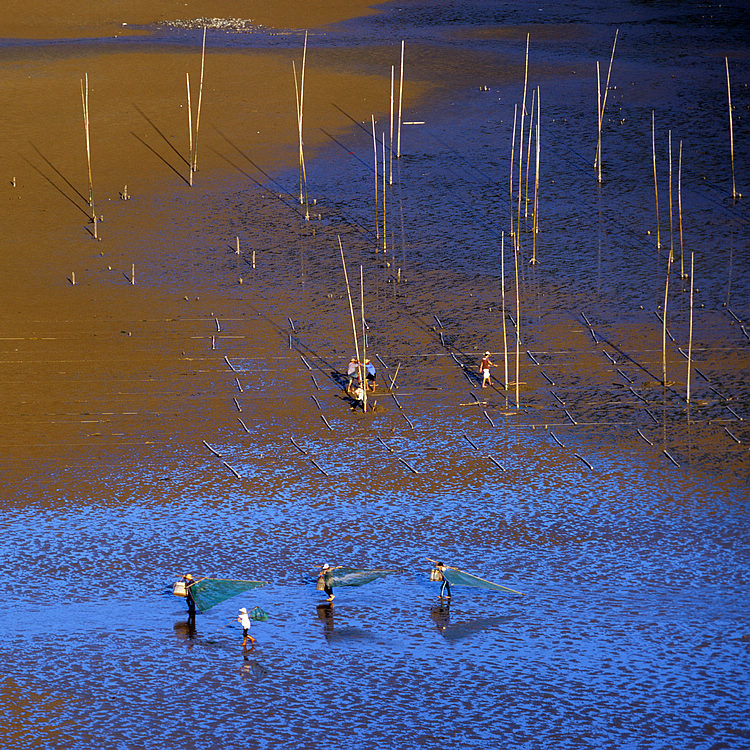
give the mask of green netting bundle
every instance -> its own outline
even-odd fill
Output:
[[[189,590],[198,608],[204,612],[223,601],[250,590],[265,585],[265,582],[205,578],[190,586]]]

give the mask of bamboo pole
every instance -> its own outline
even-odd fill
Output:
[[[404,54],[405,44],[403,39],[401,45],[400,77],[399,90],[398,122],[397,135],[397,158],[400,158],[401,152],[401,133],[402,113],[403,91],[404,65]]]
[[[681,175],[682,153],[682,140],[680,140],[679,145],[678,168],[678,216],[679,236],[680,246],[681,274],[681,278],[685,278],[686,276],[684,269],[683,233],[682,216],[681,189]]]
[[[383,230],[383,252],[387,251],[386,215],[386,172],[385,139],[385,130],[382,134],[382,165],[383,169],[382,182],[382,208]]]
[[[342,263],[347,291],[350,310],[353,338],[354,339],[355,353],[358,363],[358,368],[360,383],[364,384],[363,374],[361,360],[359,354],[359,349],[353,305],[347,270],[340,235],[337,235],[339,244]]]
[[[89,191],[89,203],[93,224],[93,237],[98,240],[98,226],[93,191],[93,185],[91,165],[90,132],[89,107],[89,95],[88,76],[86,72],[81,82],[81,90],[85,137],[87,160],[87,164]]]
[[[601,111],[602,113],[601,104],[601,88],[600,65],[598,60],[596,61],[597,83],[597,122],[598,126],[597,143],[594,162],[594,167],[596,170],[599,162],[599,156],[601,137],[601,126],[602,120]]]
[[[524,218],[528,218],[528,201],[529,171],[531,151],[531,145],[534,121],[536,89],[532,89],[532,99],[527,150],[526,169],[525,191],[524,208]]]
[[[189,171],[189,184],[192,188],[193,180],[193,165],[192,161],[193,155],[193,137],[192,114],[191,100],[190,87],[189,72],[186,72],[187,105],[189,137],[189,157],[188,161]]]
[[[686,387],[686,402],[690,403],[691,387],[691,375],[692,353],[693,314],[693,291],[694,269],[694,252],[691,251],[690,293],[689,335],[687,364]]]
[[[736,190],[735,180],[734,159],[733,119],[732,114],[731,94],[730,77],[727,57],[725,57],[725,61],[727,80],[728,108],[729,116],[730,140],[730,153],[731,163],[732,185],[732,198],[736,200],[740,196]]]
[[[539,231],[538,218],[538,204],[539,182],[540,152],[540,109],[541,105],[540,98],[540,89],[538,85],[537,90],[537,113],[536,136],[536,158],[535,181],[534,201],[533,222],[533,233],[532,264],[537,264],[535,252],[536,242],[536,235]]]
[[[514,255],[515,259],[515,275],[516,297],[516,320],[515,324],[516,332],[516,373],[515,377],[516,381],[516,409],[520,407],[520,342],[520,301],[519,282],[518,259],[518,250],[519,252],[518,242],[516,242]]]
[[[663,321],[662,342],[662,374],[663,376],[662,384],[665,388],[667,384],[666,355],[667,321],[667,315],[668,297],[671,265],[673,261],[673,256],[671,248],[668,259],[665,288],[663,314],[662,323]]]
[[[302,166],[303,153],[300,132],[300,110],[299,87],[296,69],[296,64],[294,60],[292,60],[293,73],[295,86],[295,100],[297,120],[298,150],[298,166],[299,188],[299,200],[301,206],[304,200],[303,189]]]
[[[508,358],[506,312],[505,297],[504,270],[504,230],[501,234],[501,300],[503,335],[504,361],[504,389],[507,390],[508,386]]]
[[[363,268],[360,264],[360,289],[361,311],[362,335],[362,361],[361,370],[362,376],[360,381],[363,389],[363,411],[367,413],[367,381],[366,358],[367,343],[366,326],[364,306]]]
[[[394,120],[394,78],[395,72],[393,64],[391,68],[390,104],[390,117],[389,164],[389,185],[393,185],[393,142]]]
[[[520,117],[519,140],[519,156],[518,179],[518,207],[516,227],[516,247],[520,250],[520,218],[521,214],[522,180],[523,147],[524,133],[523,128],[524,124],[528,77],[529,34],[527,33],[526,43],[525,66],[523,94]]]
[[[300,182],[300,205],[305,204],[305,217],[308,222],[310,217],[309,210],[309,203],[306,176],[306,166],[304,156],[303,123],[304,105],[304,86],[306,63],[306,55],[308,36],[308,32],[306,29],[303,51],[303,57],[299,83],[298,102],[298,125],[299,157],[301,181]],[[293,60],[293,67],[295,75],[295,89],[297,88],[296,67]]]
[[[373,147],[374,155],[374,176],[375,198],[375,213],[376,235],[376,240],[379,241],[380,237],[380,227],[378,213],[379,193],[378,170],[378,164],[377,143],[375,129],[374,113],[371,115]],[[376,252],[379,252],[379,242],[376,242]]]
[[[601,175],[601,135],[603,124],[603,120],[611,73],[617,40],[619,32],[619,27],[615,34],[605,87],[602,99],[602,103],[599,113],[599,125],[598,130],[599,134],[597,146],[596,163],[598,170],[598,182],[602,182]],[[597,69],[598,71],[598,62]]]
[[[204,26],[201,60],[199,91],[198,101],[196,114],[195,133],[195,137],[192,158],[192,168],[193,172],[197,172],[198,137],[200,122],[200,118],[202,102],[202,95],[204,75],[205,50],[206,32],[206,26]]]
[[[669,161],[668,176],[668,190],[669,212],[670,245],[670,257],[673,257],[674,252],[673,231],[673,211],[672,188],[672,151],[671,128],[668,132],[668,157]]]
[[[513,198],[514,194],[513,183],[513,173],[514,171],[516,124],[517,118],[517,103],[514,106],[514,117],[512,143],[509,176],[509,189],[510,197],[509,201],[510,209],[510,232],[512,239],[514,236],[514,221]]]
[[[655,194],[656,216],[657,249],[661,249],[659,222],[659,212],[658,189],[656,164],[655,143],[655,114],[653,109],[652,111],[652,129],[652,158]]]

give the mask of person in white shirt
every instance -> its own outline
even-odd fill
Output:
[[[254,647],[255,640],[249,633],[250,624],[250,619],[247,612],[247,609],[243,607],[239,609],[239,613],[236,619],[240,624],[243,629],[243,644],[242,642],[243,652],[246,648],[248,639],[251,641],[251,648]]]

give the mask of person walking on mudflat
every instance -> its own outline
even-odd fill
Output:
[[[243,641],[242,646],[244,652],[246,649],[248,638],[251,643],[251,648],[253,648],[255,644],[255,639],[249,634],[249,630],[251,623],[246,608],[242,607],[239,611],[236,621],[239,622],[243,630]]]
[[[480,364],[479,369],[482,375],[482,389],[492,384],[490,376],[490,367],[497,367],[496,364],[491,362],[490,356],[490,352],[486,350]]]

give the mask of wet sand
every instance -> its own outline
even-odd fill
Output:
[[[262,747],[372,747],[495,747],[501,735],[519,747],[742,745],[745,687],[748,457],[747,208],[728,200],[721,58],[731,52],[738,85],[737,143],[746,142],[747,66],[736,37],[699,24],[673,31],[668,10],[645,10],[624,33],[605,144],[605,185],[597,188],[590,168],[592,61],[608,56],[614,24],[568,21],[561,12],[533,25],[514,7],[425,9],[418,3],[333,30],[318,26],[366,11],[346,4],[235,9],[270,28],[243,39],[209,31],[199,161],[194,187],[187,187],[185,70],[197,85],[201,32],[148,23],[236,12],[224,4],[130,4],[127,17],[82,8],[38,26],[32,37],[69,43],[5,45],[1,92],[3,107],[1,378],[5,581],[2,700],[15,717],[7,743],[17,747],[222,746],[246,734]],[[668,388],[660,384],[666,250],[654,248],[648,112],[658,109],[660,189],[665,194],[666,122],[687,142],[684,204],[687,244],[697,255],[693,402],[684,403],[690,284],[674,270],[668,313]],[[507,173],[514,103],[520,99],[525,31],[532,33],[531,79],[542,85],[543,171],[537,265],[531,264],[529,222],[525,220],[519,271],[519,388],[515,387],[516,282],[508,228]],[[397,64],[401,36],[408,36],[407,113],[403,149],[387,199],[387,253],[374,235],[371,112],[387,133],[390,64]],[[378,365],[377,409],[369,414],[351,410],[340,377],[352,352],[349,310],[338,253],[340,236],[358,306],[359,265],[363,266],[369,353]],[[234,599],[202,616],[192,631],[168,584],[184,571],[269,580],[253,599]],[[527,593],[523,599],[501,599],[462,589],[446,609],[426,581],[424,557],[441,557]],[[394,579],[338,592],[334,609],[315,608],[313,570],[323,562],[395,568]],[[312,26],[305,111],[311,220],[299,205],[292,58],[301,63],[302,28]],[[91,237],[79,79],[89,73],[94,186],[101,242]],[[257,627],[258,651],[244,658],[224,620],[257,601],[272,617]],[[670,50],[690,39],[697,52],[682,72],[665,51],[645,57],[653,28]],[[486,347],[494,354],[493,389],[480,389],[475,366]],[[0,37],[32,36],[20,11]],[[505,374],[501,289],[505,287],[509,371]],[[336,706],[334,727],[319,709],[322,694]],[[738,175],[747,174],[747,149],[738,150]],[[506,229],[503,283],[500,230]],[[188,705],[191,722],[173,720]]]

